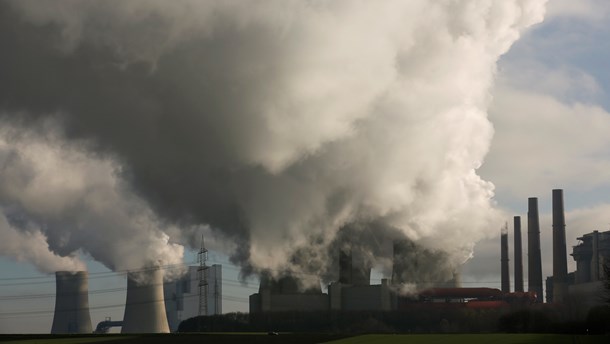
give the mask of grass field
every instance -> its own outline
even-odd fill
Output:
[[[345,335],[327,334],[297,334],[283,333],[273,336],[267,335],[267,333],[180,333],[178,334],[152,334],[130,335],[111,334],[103,335],[0,335],[0,341],[4,344],[16,343],[23,344],[59,344],[67,343],[71,344],[90,343],[94,343],[98,344],[105,343],[114,344],[137,343],[149,343],[153,344],[160,343],[195,343],[199,344],[204,343],[216,343],[229,344],[233,343],[246,344],[268,344],[290,343],[299,344],[322,343],[347,337]]]
[[[417,344],[449,344],[456,343],[479,344],[518,344],[539,343],[568,344],[585,344],[610,343],[610,336],[578,336],[547,334],[431,334],[397,335],[365,335],[349,337],[327,334],[297,334],[283,333],[276,336],[270,336],[265,333],[207,333],[203,334],[187,333],[183,334],[155,334],[133,335],[90,335],[68,336],[36,335],[0,335],[0,341],[4,343],[35,344],[54,344],[107,343],[111,344],[128,343],[218,343],[226,344],[235,343],[251,344],[264,343],[292,343],[299,344],[320,343],[343,344],[374,344],[381,343],[396,344],[400,343]]]
[[[406,343],[413,344],[451,344],[455,343],[480,344],[519,344],[538,343],[567,344],[585,344],[610,343],[610,336],[578,336],[547,334],[422,334],[420,335],[367,335],[357,336],[329,342],[333,344],[375,344],[379,343],[390,344]]]

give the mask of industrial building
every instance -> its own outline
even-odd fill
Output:
[[[182,278],[164,284],[165,308],[170,329],[173,333],[177,330],[181,321],[200,315],[209,315],[222,314],[222,266],[216,264],[205,268],[205,270],[200,270],[200,266],[189,266],[188,271]],[[207,288],[206,308],[207,312],[200,314],[200,289],[199,287],[200,281],[199,271],[204,271]]]
[[[72,272],[68,271],[56,271],[56,295],[54,315],[51,331],[52,334],[61,334],[92,333],[92,327],[89,310],[88,293],[88,273],[85,271]]]
[[[610,231],[602,232],[594,231],[591,233],[586,234],[581,237],[577,238],[580,242],[573,248],[573,253],[571,254],[576,262],[577,267],[575,273],[575,284],[584,284],[599,281],[603,276],[603,265],[610,262]]]
[[[163,271],[157,267],[141,271],[128,273],[127,290],[125,309],[121,333],[169,333],[169,327],[164,305],[163,284]]]
[[[508,226],[503,227],[500,239],[501,289],[483,288],[460,288],[458,274],[447,280],[446,273],[430,276],[430,271],[437,271],[433,265],[442,258],[437,253],[418,247],[408,239],[393,242],[393,261],[392,280],[382,279],[380,284],[370,284],[371,264],[364,253],[348,245],[338,250],[338,279],[328,285],[328,292],[324,294],[317,276],[285,274],[278,276],[263,274],[260,280],[259,292],[250,296],[250,312],[254,314],[273,312],[313,312],[317,311],[346,312],[368,311],[381,312],[410,309],[471,308],[479,309],[524,307],[541,302],[543,297],[539,223],[537,198],[528,198],[528,291],[524,291],[521,231],[521,217],[514,216],[514,292],[510,292]],[[176,331],[181,321],[200,315],[222,314],[222,270],[220,265],[203,266],[189,266],[187,274],[177,281],[163,283],[163,271],[158,267],[128,274],[124,317],[122,323],[122,333],[159,333]],[[576,271],[568,273],[567,264],[566,227],[563,196],[563,190],[553,190],[553,275],[546,278],[546,301],[556,307],[568,309],[571,317],[583,318],[592,307],[601,303],[605,264],[610,263],[610,232],[593,231],[578,238],[579,242],[573,247],[571,255],[576,262]],[[89,312],[87,272],[57,271],[56,276],[56,301],[51,333],[91,333],[92,329]],[[405,294],[400,291],[406,284],[419,287],[415,293]]]
[[[552,192],[553,275],[546,278],[546,302],[567,307],[575,318],[582,318],[590,308],[602,303],[601,295],[603,288],[603,267],[605,263],[610,262],[610,231],[604,232],[594,231],[577,238],[579,242],[573,249],[571,255],[576,263],[576,271],[568,273],[567,262],[566,226],[564,204],[563,190],[555,188]],[[529,198],[528,203],[528,290],[536,295],[537,302],[542,302],[540,243],[537,198]],[[515,216],[514,220],[515,266],[515,291],[523,291],[521,235],[520,217]],[[509,286],[507,257],[508,253],[507,240],[503,231],[501,238],[501,282],[503,291]]]
[[[549,276],[546,281],[547,287],[547,302],[564,303],[569,306],[577,317],[583,317],[590,308],[603,303],[601,296],[603,292],[604,264],[610,263],[610,231],[602,232],[594,231],[577,238],[580,242],[573,247],[571,255],[574,259],[576,263],[576,271],[567,274],[563,282],[564,287],[567,293],[567,297],[560,299],[557,294],[559,284],[556,276]]]
[[[266,275],[262,275],[258,293],[253,294],[249,296],[250,313],[273,312],[298,311],[313,311],[328,310],[329,304],[329,298],[328,294],[322,292],[319,282],[304,288],[300,287],[299,282],[295,277],[289,275],[276,278]]]
[[[441,279],[441,275],[430,277],[430,271],[435,272],[434,264],[439,258],[432,252],[418,247],[407,239],[393,242],[393,268],[391,282],[384,278],[379,285],[370,285],[371,266],[348,247],[339,250],[339,279],[328,286],[328,293],[323,293],[320,287],[303,291],[299,289],[298,280],[290,276],[275,280],[262,277],[259,292],[250,296],[250,312],[313,311],[388,311],[416,307],[457,307],[480,308],[522,307],[537,303],[542,303],[544,294],[543,285],[538,199],[532,196],[528,201],[527,228],[527,291],[524,291],[523,255],[520,216],[514,216],[514,281],[515,291],[511,292],[510,285],[508,225],[503,228],[500,241],[501,279],[501,289],[479,288],[461,288],[459,284],[459,274],[454,274],[454,278],[446,281]],[[564,306],[575,302],[580,305],[572,307],[576,314],[582,314],[600,302],[599,296],[604,263],[610,262],[610,231],[601,233],[596,230],[577,239],[581,242],[574,247],[572,255],[577,263],[577,270],[571,273],[567,271],[566,229],[563,190],[556,189],[552,191],[553,207],[553,275],[546,280],[546,302]],[[415,284],[420,288],[416,294],[400,295],[401,285]],[[422,276],[426,276],[427,280],[422,280]]]
[[[363,258],[363,253],[349,247],[344,247],[338,252],[339,258],[339,276],[338,280],[329,284],[327,293],[323,293],[319,287],[302,290],[295,278],[291,276],[274,279],[262,276],[259,292],[250,296],[250,313],[293,311],[388,311],[396,309],[401,297],[397,291],[404,283],[418,283],[435,287],[455,287],[459,285],[459,274],[453,274],[449,280],[439,279],[438,283],[431,284],[427,281],[418,280],[416,276],[423,276],[423,270],[429,270],[431,264],[438,259],[433,252],[416,248],[413,243],[407,240],[400,240],[393,243],[393,266],[392,281],[383,278],[380,284],[370,284],[371,267],[369,262]]]

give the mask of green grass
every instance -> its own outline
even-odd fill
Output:
[[[610,343],[610,336],[578,336],[547,334],[431,334],[395,335],[365,335],[350,337],[327,334],[311,334],[281,333],[276,336],[270,336],[265,333],[185,333],[180,334],[102,335],[79,335],[75,336],[45,335],[0,335],[0,342],[5,343],[28,344],[52,344],[107,343],[111,344],[132,343],[145,343],[149,344],[162,343],[216,343],[229,344],[233,343],[246,344],[292,343],[297,344],[323,343],[342,344],[374,344],[381,343],[396,344],[400,343],[417,344],[451,344],[455,343],[476,344],[521,344],[538,343],[567,344],[585,344]]]
[[[195,343],[199,344],[204,343],[215,343],[230,344],[234,343],[245,344],[273,344],[278,343],[309,344],[326,342],[346,337],[345,335],[329,334],[301,333],[297,334],[293,333],[281,333],[272,337],[265,332],[258,332],[256,333],[189,333],[167,334],[138,334],[122,335],[118,334],[94,335],[0,335],[0,341],[2,344],[6,343],[25,344],[52,344],[67,343],[71,344],[90,343],[107,343],[111,344],[140,343],[154,344],[159,343]]]
[[[608,336],[579,336],[548,334],[420,334],[416,335],[365,335],[352,337],[329,342],[333,344],[375,344],[379,343],[388,344],[397,344],[401,343],[418,344],[451,344],[455,343],[476,344],[521,344],[536,343],[571,344],[575,343],[582,344],[608,343],[610,339]]]
[[[27,339],[6,341],[2,341],[3,344],[68,344],[78,344],[108,342],[119,340],[129,340],[134,338],[126,336],[122,337],[117,336],[115,337],[93,337],[85,338],[81,337],[75,338],[68,338],[64,337],[60,338],[47,338]]]

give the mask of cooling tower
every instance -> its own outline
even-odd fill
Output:
[[[141,272],[132,272],[128,274],[127,291],[126,301],[123,322],[122,333],[169,333],[169,327],[164,305],[163,286],[163,272],[159,269],[152,269]]]
[[[565,222],[563,190],[559,189],[554,189],[552,193],[553,221],[553,302],[564,303],[568,293],[567,278],[567,258],[566,241]]]
[[[56,274],[56,296],[55,309],[51,332],[53,334],[80,333],[92,333],[92,328],[89,310],[88,297],[88,274],[84,271],[73,272],[65,271],[58,271]]]
[[[529,198],[528,201],[528,291],[535,292],[537,296],[536,298],[537,302],[543,302],[543,290],[540,241],[540,233],[538,209],[538,198]]]
[[[521,216],[514,216],[514,280],[515,286],[514,288],[515,292],[524,292],[523,272],[522,251],[521,223]]]
[[[501,290],[506,293],[510,292],[510,288],[509,265],[509,261],[508,236],[507,229],[506,227],[502,229],[501,238]]]

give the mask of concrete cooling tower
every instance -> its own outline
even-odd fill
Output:
[[[127,292],[124,317],[123,320],[122,333],[169,333],[169,326],[165,310],[163,288],[163,272],[159,269],[152,269],[141,272],[132,272],[128,274]]]
[[[65,271],[58,271],[56,274],[56,296],[55,309],[51,332],[53,334],[82,333],[92,333],[92,327],[89,310],[88,295],[88,273],[84,271],[73,272]]]

